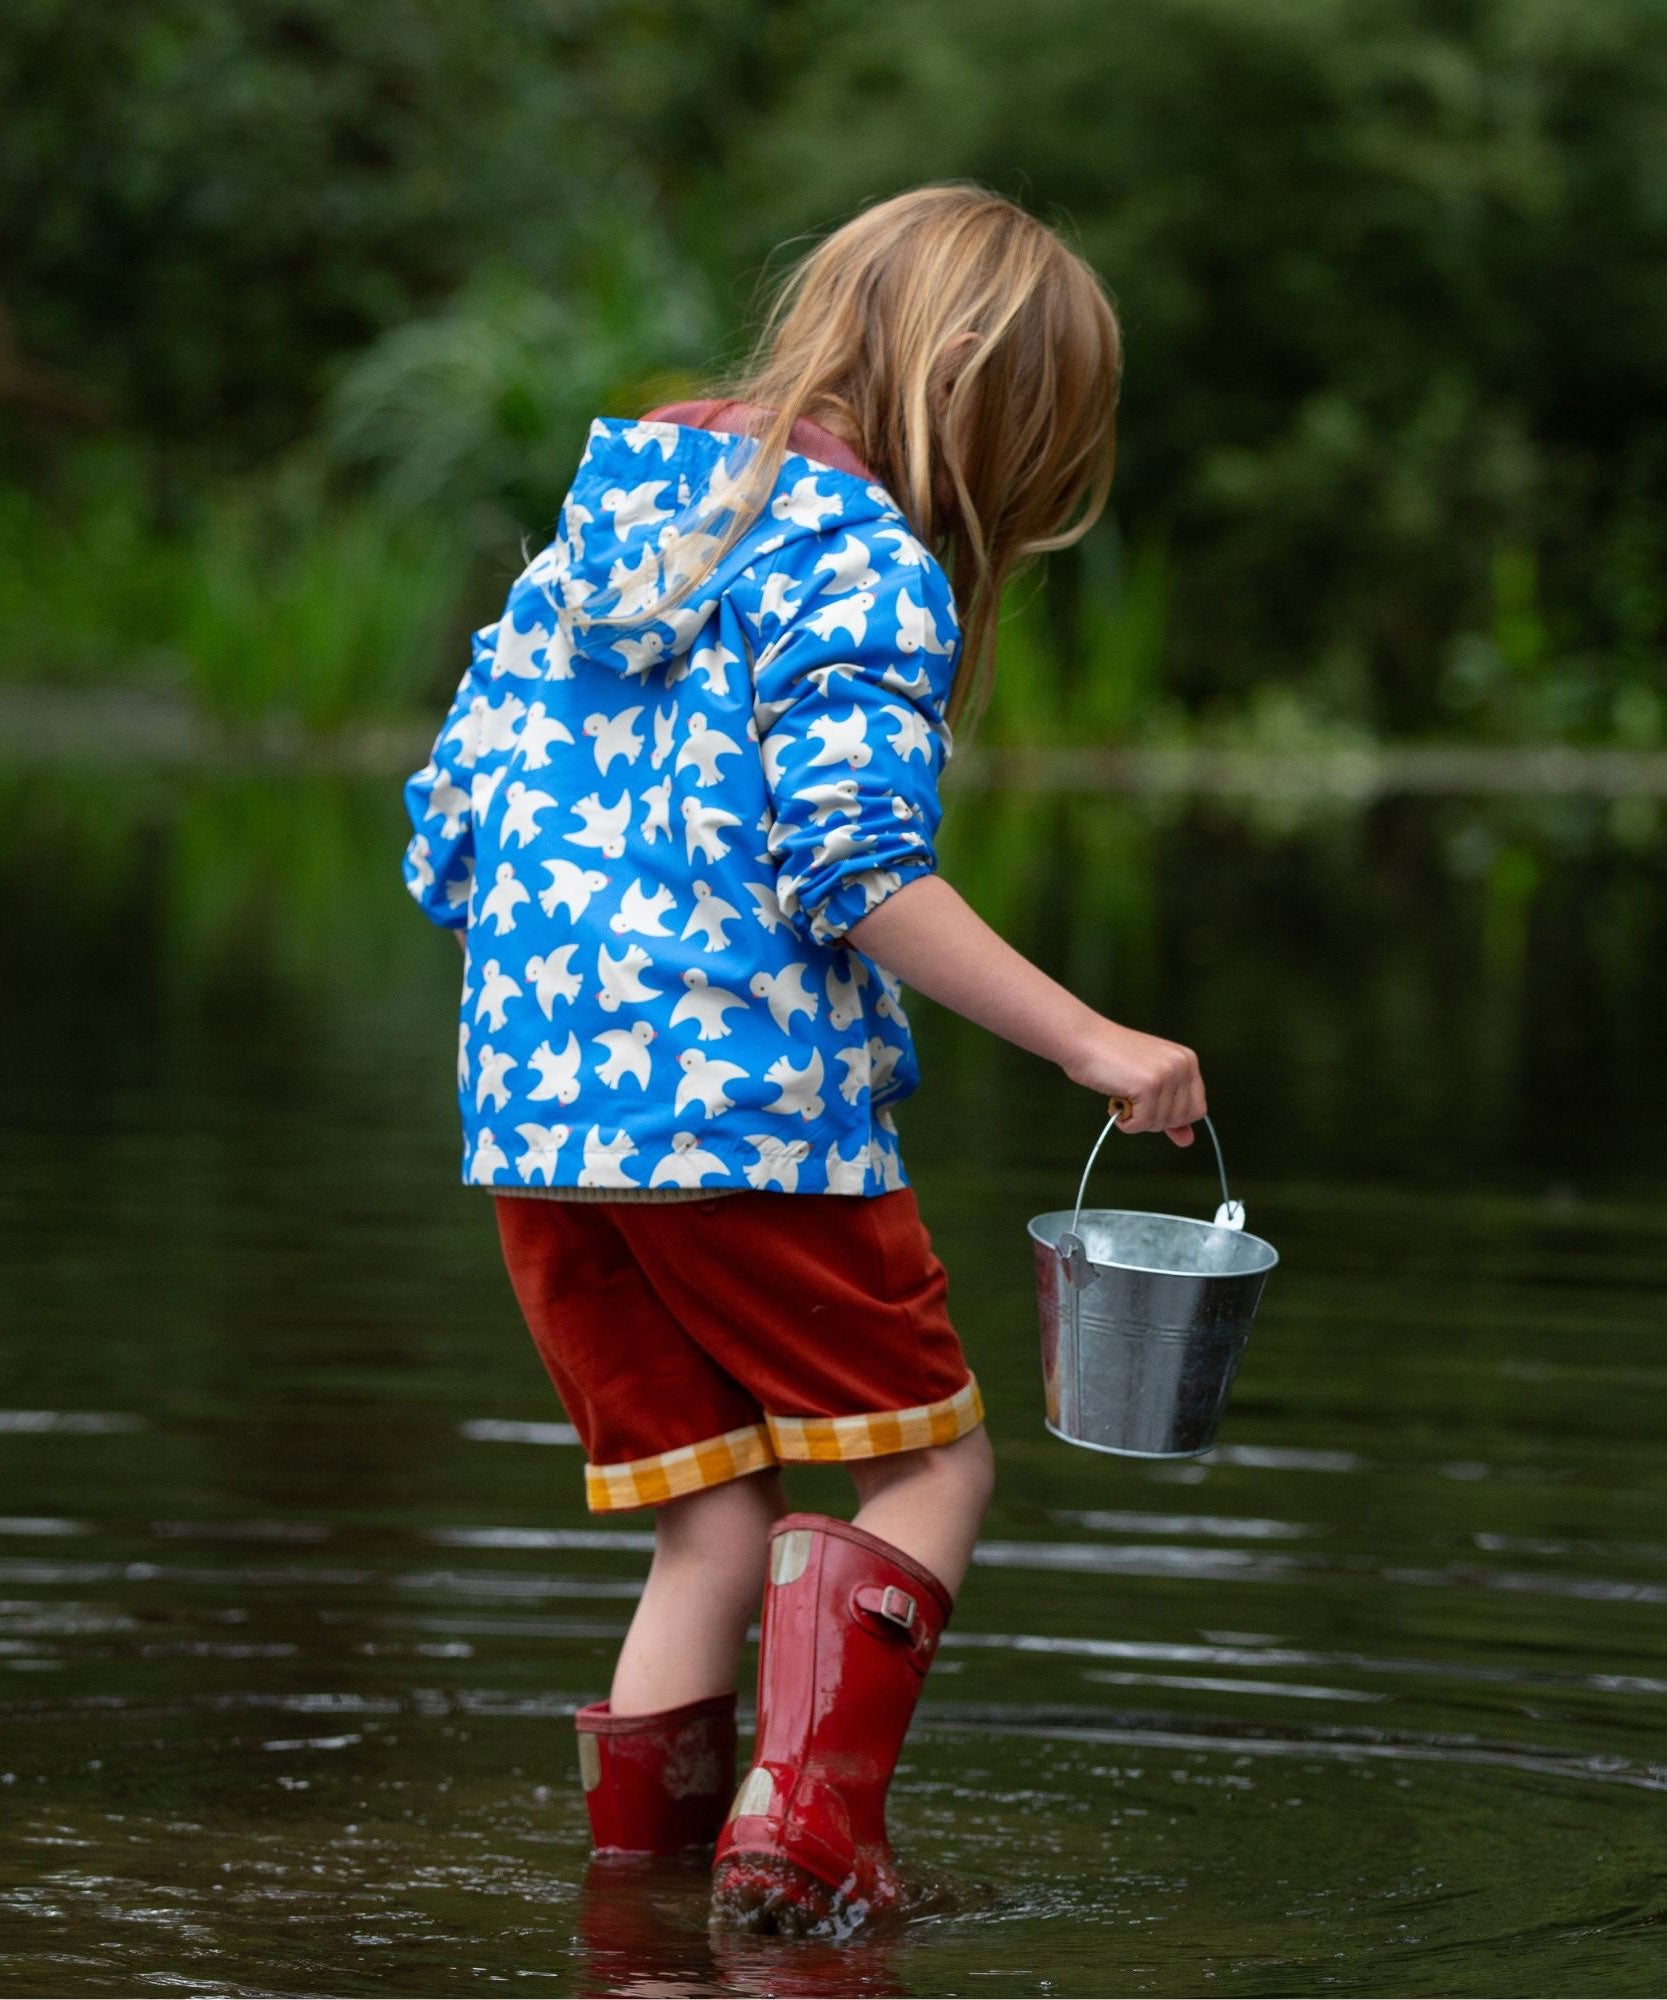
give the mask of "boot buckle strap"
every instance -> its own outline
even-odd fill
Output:
[[[897,1586],[889,1585],[879,1588],[871,1584],[858,1587],[854,1595],[857,1608],[880,1620],[897,1631],[913,1646],[926,1636],[915,1597]]]

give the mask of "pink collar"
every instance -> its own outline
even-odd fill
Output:
[[[769,421],[771,413],[761,407],[733,401],[711,400],[674,403],[647,412],[643,420],[675,423],[695,428],[735,430],[756,436]],[[788,441],[792,450],[873,483],[875,474],[840,440],[820,425],[803,418],[795,422]]]

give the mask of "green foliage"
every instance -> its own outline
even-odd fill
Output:
[[[313,727],[331,727],[358,715],[399,715],[432,697],[440,656],[454,632],[466,569],[453,540],[430,518],[398,517],[377,502],[326,500],[298,481],[218,487],[170,525],[161,523],[131,454],[101,451],[78,463],[74,503],[50,508],[15,490],[0,494],[0,657],[8,674],[47,681],[141,679],[189,693],[209,712],[241,721],[281,711]]]
[[[1,395],[20,415],[9,463],[38,499],[1,498],[0,602],[17,672],[130,653],[234,653],[221,611],[194,613],[189,641],[158,607],[185,602],[172,567],[226,487],[283,489],[287,454],[326,472],[339,497],[287,536],[296,592],[377,588],[364,548],[300,557],[367,495],[395,566],[426,562],[418,516],[445,520],[434,546],[486,552],[494,578],[550,521],[591,415],[677,393],[737,345],[759,268],[868,200],[922,179],[975,176],[1068,225],[1117,292],[1129,346],[1116,522],[1014,597],[990,731],[999,739],[1168,737],[1188,725],[1282,743],[1362,732],[1661,743],[1667,681],[1667,12],[1650,0],[1128,0],[1045,0],[1024,11],[990,0],[492,0],[461,10],[437,0],[168,0],[126,11],[97,0],[18,0],[0,23]],[[140,500],[88,488],[63,440],[78,425],[138,441]],[[231,598],[255,603],[256,532],[224,526]],[[197,668],[224,701],[260,676]],[[370,686],[337,662],[322,680]]]
[[[715,336],[711,306],[675,262],[646,243],[629,239],[592,258],[584,285],[562,300],[507,274],[487,275],[443,314],[396,329],[373,346],[344,373],[327,409],[322,440],[337,466],[370,474],[394,506],[459,515],[483,509],[490,530],[551,523],[581,452],[588,423],[600,411],[650,407],[665,370],[695,367]]]

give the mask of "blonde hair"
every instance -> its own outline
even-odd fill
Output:
[[[693,574],[679,577],[668,603],[686,598],[756,519],[774,486],[795,422],[808,417],[846,442],[897,502],[918,538],[944,561],[954,590],[964,641],[947,715],[952,728],[977,720],[993,682],[996,626],[1003,586],[1028,559],[1080,540],[1104,509],[1113,475],[1121,344],[1114,308],[1097,274],[1055,231],[1004,198],[972,183],[939,183],[918,188],[863,209],[790,267],[768,310],[749,363],[717,393],[771,411],[727,530]]]

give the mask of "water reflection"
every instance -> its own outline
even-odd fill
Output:
[[[391,881],[398,806],[376,788],[316,781],[72,781],[0,813],[6,909],[29,976],[0,989],[11,1067],[0,1122],[0,1983],[15,1991],[563,1992],[1648,1991],[1660,1983],[1667,1391],[1667,1174],[1656,1154],[1667,1084],[1657,1027],[1667,995],[1657,860],[1579,805],[1390,807],[1276,824],[1159,801],[964,800],[954,810],[955,866],[981,902],[1050,963],[1207,1051],[1214,1107],[1256,1227],[1283,1252],[1218,1453],[1196,1464],[1137,1466],[1073,1452],[1042,1435],[1025,1221],[1069,1189],[1096,1122],[1069,1088],[941,1016],[918,1023],[930,1088],[909,1110],[909,1157],[991,1408],[1003,1486],[894,1794],[923,1899],[910,1922],[838,1949],[709,1935],[699,1870],[636,1880],[587,1870],[568,1716],[600,1689],[641,1580],[646,1523],[584,1515],[574,1442],[513,1312],[485,1205],[456,1188],[447,1032],[457,969]],[[1108,1147],[1104,1200],[1186,1211],[1214,1199],[1196,1161]],[[812,1474],[800,1497],[837,1505],[838,1485]]]

